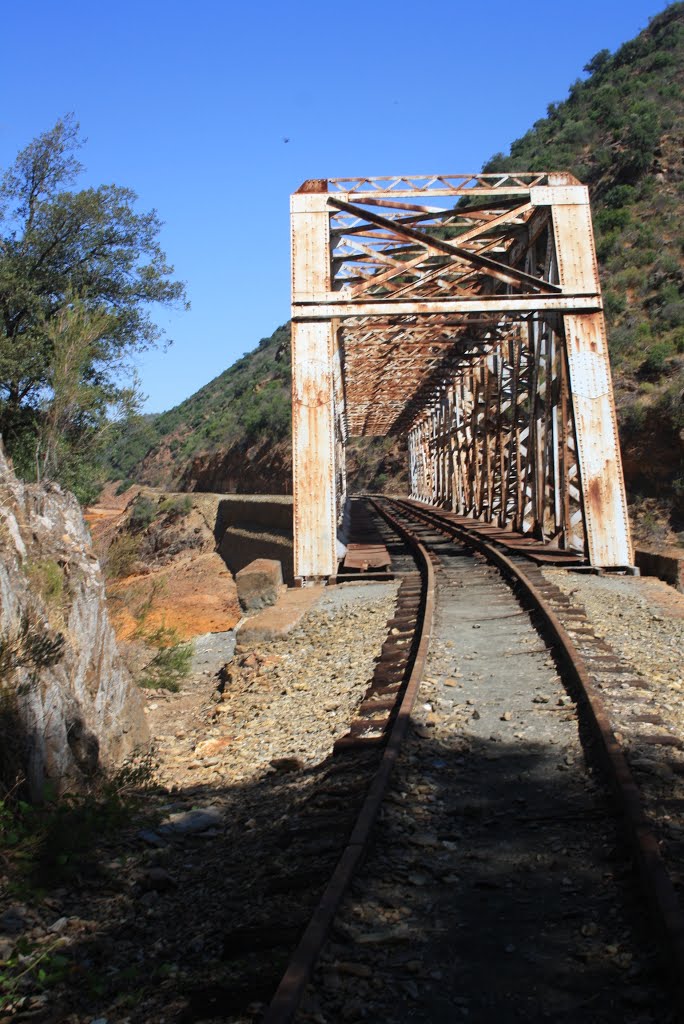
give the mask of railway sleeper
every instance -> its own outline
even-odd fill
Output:
[[[364,736],[347,734],[334,742],[333,753],[336,755],[353,755],[373,749],[378,751],[385,743],[387,738],[385,735],[373,736]]]

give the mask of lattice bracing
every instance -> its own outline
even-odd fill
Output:
[[[416,197],[424,194],[458,196],[474,193],[487,194],[505,189],[510,192],[526,192],[533,186],[549,184],[551,178],[561,183],[573,183],[570,175],[550,175],[545,172],[530,173],[485,173],[429,176],[423,175],[393,176],[358,178],[338,178],[326,179],[330,193],[343,193],[347,195],[360,195]]]
[[[416,459],[417,470],[413,477],[413,497],[534,536],[563,548],[584,551],[585,541],[575,450],[575,425],[568,396],[566,363],[563,340],[548,324],[533,320],[521,325],[489,354],[456,372],[450,385],[421,414],[410,430],[410,448]]]

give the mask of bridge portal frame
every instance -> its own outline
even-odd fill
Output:
[[[388,325],[413,316],[430,324],[437,314],[500,316],[514,318],[547,317],[555,323],[564,349],[564,394],[572,410],[577,479],[587,560],[592,566],[627,567],[633,560],[619,447],[603,309],[587,188],[566,173],[434,176],[428,177],[309,180],[291,197],[294,556],[296,579],[301,583],[324,580],[336,574],[336,529],[345,493],[344,460],[348,412],[340,328],[350,321]],[[550,214],[554,247],[546,279],[515,268],[430,237],[427,248],[439,247],[482,269],[499,290],[484,288],[479,294],[412,296],[357,294],[335,280],[331,218],[340,211],[361,215],[382,229],[387,220],[365,208],[379,199],[382,207],[430,196],[516,197],[526,214],[545,208]],[[439,402],[433,399],[415,415],[410,437],[413,491],[424,500],[435,500],[436,491],[421,494],[415,467],[428,450],[418,424],[439,421]],[[453,451],[449,457],[450,469],[441,468],[434,444],[431,473],[443,480],[453,467]],[[427,238],[409,227],[394,227],[396,236]],[[559,493],[553,497],[557,507],[568,497]],[[505,509],[500,509],[500,525],[515,525],[505,521]],[[449,499],[457,506],[457,486]]]

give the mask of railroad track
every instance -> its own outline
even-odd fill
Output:
[[[262,1020],[274,1024],[297,1020],[453,1020],[518,1020],[675,1021],[670,992],[680,1007],[684,963],[682,915],[654,827],[610,723],[596,680],[612,680],[625,687],[626,669],[563,594],[531,563],[475,536],[455,517],[411,503],[383,499],[362,515],[361,533],[380,532],[403,567],[397,610],[368,692],[346,737],[337,742],[332,771],[341,781],[335,797],[345,803],[344,773],[354,780],[358,812],[334,871]],[[358,872],[377,815],[381,816],[363,872]],[[668,990],[660,974],[665,962],[676,980]],[[608,798],[598,767],[611,782],[616,803]],[[629,858],[638,864],[642,889],[638,894]],[[654,930],[644,924],[643,903],[650,905]],[[426,649],[436,606],[436,622],[430,658]],[[407,564],[407,544],[421,569]],[[424,681],[417,712],[413,711],[422,677]],[[400,753],[407,735],[410,754]]]

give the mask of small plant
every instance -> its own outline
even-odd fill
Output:
[[[129,527],[133,533],[141,532],[151,524],[157,515],[157,507],[152,500],[142,495],[138,495],[133,501],[129,517]]]
[[[61,605],[64,593],[64,575],[62,569],[56,561],[51,559],[28,562],[27,574],[32,585],[38,592],[45,603],[54,606]]]
[[[189,494],[184,496],[170,497],[163,499],[159,506],[158,512],[168,516],[181,518],[189,514],[192,508],[192,500]]]
[[[19,699],[37,684],[37,670],[56,664],[64,654],[65,639],[62,633],[54,632],[25,612],[16,628],[12,631],[0,636],[0,840],[7,823],[5,812],[16,804],[25,782],[24,771],[28,740],[23,722],[19,713]],[[20,669],[28,670],[19,680],[14,673]]]
[[[151,642],[144,629],[145,623],[151,611],[155,601],[159,596],[164,594],[168,588],[168,581],[162,577],[160,578],[152,578],[150,587],[148,592],[136,609],[131,609],[133,615],[137,623],[135,634],[136,639],[140,639]],[[154,636],[159,631],[155,631],[150,635]]]
[[[114,579],[122,578],[131,574],[132,567],[138,556],[138,542],[136,538],[127,534],[121,534],[114,539],[107,552],[104,566],[107,577]]]
[[[133,754],[114,773],[98,775],[88,792],[76,794],[66,793],[56,800],[53,786],[45,786],[44,803],[32,805],[17,797],[18,786],[0,801],[0,850],[6,858],[14,859],[27,883],[42,889],[58,885],[79,873],[89,861],[96,865],[96,849],[98,840],[120,828],[137,809],[141,795],[152,782],[156,765],[153,753]]]
[[[667,527],[666,520],[660,510],[650,507],[645,507],[637,518],[638,533],[643,541],[654,544],[661,544],[665,542],[669,532]]]
[[[0,636],[0,682],[5,683],[10,672],[19,667],[45,667],[55,664],[63,656],[65,639],[61,633],[51,634],[42,623],[35,622],[29,614],[25,612],[17,629],[11,634]],[[0,685],[0,694],[6,686]]]
[[[44,991],[64,980],[72,962],[59,951],[62,941],[58,938],[48,945],[39,946],[22,937],[17,942],[10,956],[0,962],[0,1011],[11,1010],[27,991]]]
[[[161,625],[158,629],[144,636],[145,640],[158,649],[157,653],[147,665],[139,682],[140,688],[163,689],[178,693],[181,682],[189,675],[193,652],[193,643],[181,642],[175,630]]]
[[[90,791],[84,794],[66,794],[56,801],[54,787],[45,786],[44,803],[32,805],[19,798],[19,784],[0,800],[0,858],[14,888],[19,887],[24,899],[45,896],[45,891],[86,874],[93,876],[104,873],[99,846],[101,839],[121,829],[138,810],[146,789],[153,783],[156,764],[153,753],[129,757],[119,769],[94,781]],[[71,976],[74,964],[59,935],[37,943],[22,935],[0,962],[0,1019],[24,1009],[26,998],[48,992]]]
[[[0,849],[9,849],[22,843],[32,832],[31,826],[32,816],[35,812],[31,805],[16,796],[21,786],[17,785],[8,790],[4,798],[0,800]]]

